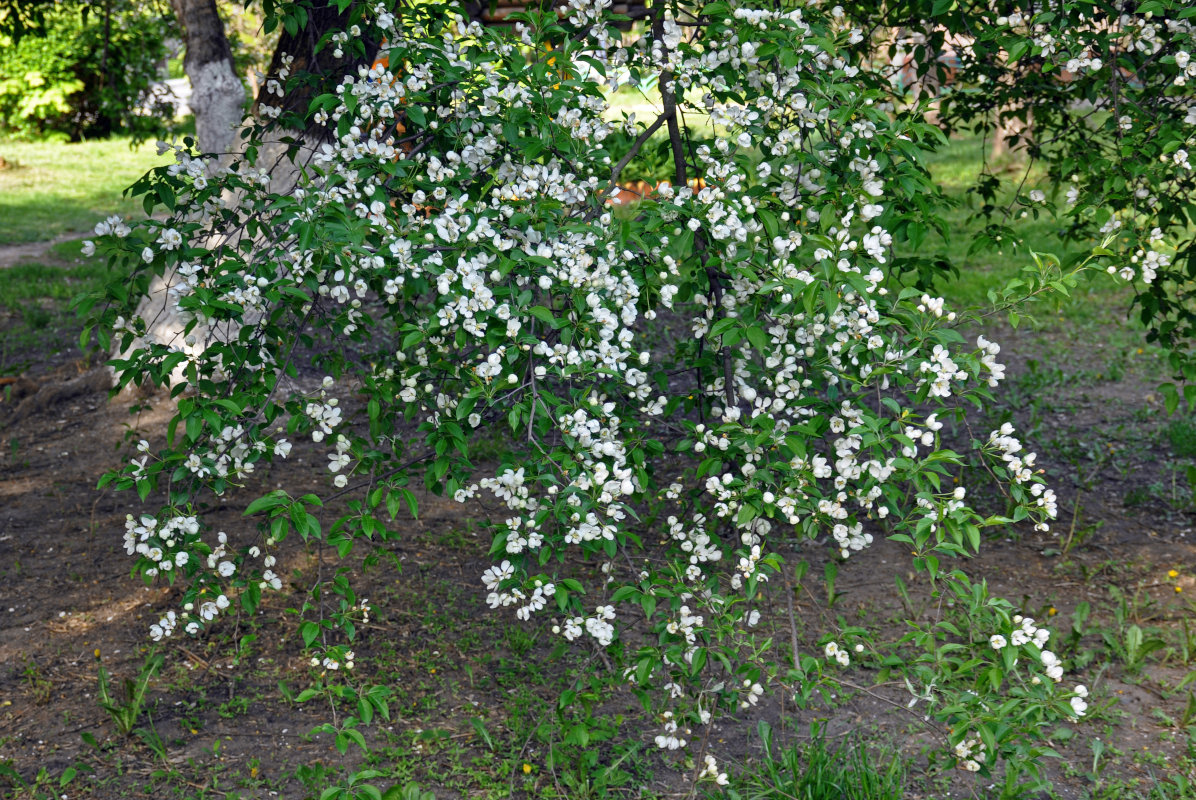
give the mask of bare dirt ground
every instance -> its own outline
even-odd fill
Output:
[[[26,261],[45,261],[51,247],[57,244],[77,238],[77,235],[72,233],[60,236],[48,241],[0,245],[0,268],[10,267]]]
[[[176,602],[174,589],[142,585],[120,543],[126,515],[141,510],[135,496],[95,490],[98,476],[130,457],[130,440],[161,437],[171,409],[166,399],[107,398],[83,353],[65,348],[20,354],[21,375],[6,373],[0,401],[0,797],[316,797],[346,765],[363,763],[355,748],[342,756],[329,734],[309,734],[333,713],[327,697],[297,703],[297,694],[321,676],[305,662],[294,624],[280,617],[319,570],[332,568],[327,553],[292,542],[284,560],[286,583],[258,617],[230,620],[206,638],[179,640],[157,650],[166,657],[127,736],[96,700],[101,663],[118,683],[137,676],[151,650],[146,628]],[[1094,690],[1088,719],[1056,735],[1055,792],[1059,798],[1147,796],[1158,780],[1195,779],[1191,734],[1196,698],[1180,685],[1196,658],[1196,622],[1189,599],[1196,591],[1196,557],[1191,530],[1196,506],[1185,470],[1196,454],[1196,432],[1165,416],[1154,386],[1161,379],[1154,361],[1102,350],[1100,333],[1079,337],[1057,331],[1003,333],[1007,352],[1035,354],[1014,360],[1002,411],[1026,430],[1060,497],[1061,518],[1051,535],[1017,529],[990,540],[971,568],[1028,614],[1051,623],[1058,639],[1077,631],[1065,655],[1070,674]],[[649,747],[654,723],[638,716],[629,697],[600,707],[610,726],[573,751],[555,722],[555,696],[597,667],[589,653],[554,652],[554,637],[485,608],[478,577],[490,560],[475,522],[486,510],[420,496],[420,520],[400,522],[402,538],[357,579],[358,591],[380,609],[357,648],[367,679],[394,691],[391,719],[377,721],[369,734],[383,786],[415,780],[441,798],[586,796],[580,783],[548,751],[597,753],[600,764],[620,762],[600,796],[687,797],[689,769],[656,758],[619,758]],[[736,766],[758,755],[757,720],[788,721],[799,739],[810,719],[830,716],[833,732],[857,728],[912,758],[909,797],[990,796],[990,787],[958,772],[920,772],[919,747],[932,733],[904,708],[910,696],[903,686],[885,686],[793,717],[782,690],[767,707],[716,728],[717,748]],[[901,547],[884,542],[840,566],[835,612],[897,638],[907,617],[930,612],[924,592],[903,603],[891,576],[913,577]],[[247,525],[237,509],[276,485],[320,488],[298,464],[264,475],[206,515],[231,531]],[[796,597],[802,629],[828,611],[816,585]],[[811,545],[800,554],[820,576],[831,550]],[[1075,617],[1083,602],[1092,610],[1086,620]],[[775,596],[776,617],[783,618],[785,603]],[[0,318],[0,338],[15,320]],[[853,680],[870,685],[866,669]]]

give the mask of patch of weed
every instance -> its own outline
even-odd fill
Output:
[[[766,798],[801,798],[805,800],[901,800],[905,795],[907,772],[905,764],[895,753],[874,755],[862,741],[845,739],[833,744],[829,741],[823,726],[817,722],[811,724],[809,740],[802,744],[779,745],[775,738],[774,731],[766,722],[760,722],[759,730],[763,745],[763,754],[756,765],[735,779],[734,788],[744,800],[762,800]]]

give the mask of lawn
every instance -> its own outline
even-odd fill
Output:
[[[158,156],[153,142],[134,147],[126,137],[111,140],[76,143],[25,142],[0,139],[0,245],[50,240],[61,236],[89,231],[97,221],[109,214],[137,215],[141,213],[140,203],[121,195],[123,190],[152,167],[169,163],[170,156]]]
[[[97,259],[85,259],[80,254],[80,240],[68,240],[52,245],[38,261],[25,261],[0,270],[0,355],[0,376],[15,375],[32,368],[45,368],[49,362],[78,356],[78,322],[68,310],[77,296],[96,291],[114,277],[114,271]]]

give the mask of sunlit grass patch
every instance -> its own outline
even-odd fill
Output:
[[[66,234],[87,232],[99,220],[108,214],[139,215],[141,207],[136,199],[122,196],[123,191],[152,167],[169,163],[170,156],[158,156],[152,142],[133,148],[126,137],[78,143],[46,142],[23,142],[0,139],[0,154],[7,166],[0,170],[0,245],[24,242],[45,241]]]

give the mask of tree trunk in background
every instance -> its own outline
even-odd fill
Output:
[[[317,53],[316,46],[326,33],[333,30],[343,30],[348,26],[349,11],[340,12],[335,2],[318,0],[309,7],[307,25],[293,34],[283,30],[267,71],[267,77],[276,77],[284,66],[283,60],[287,55],[293,58],[290,68],[290,74],[305,73],[305,80],[299,85],[290,85],[282,99],[263,92],[259,94],[253,108],[253,116],[258,117],[258,106],[263,102],[273,106],[281,106],[284,115],[279,119],[283,126],[302,133],[308,138],[319,140],[329,136],[328,130],[302,122],[312,99],[322,93],[332,91],[345,75],[355,72],[358,66],[372,64],[380,43],[364,38],[366,55],[362,58],[347,55],[336,59],[333,46],[326,46]]]
[[[334,58],[331,46],[317,53],[316,45],[328,30],[343,29],[347,16],[339,13],[334,2],[317,0],[309,10],[308,25],[294,34],[283,32],[274,53],[267,76],[277,77],[285,55],[293,56],[292,73],[301,69],[312,73],[309,80],[289,88],[283,98],[260,92],[247,121],[242,118],[243,90],[233,68],[230,49],[213,0],[172,0],[176,13],[185,26],[187,51],[185,68],[194,90],[193,101],[201,150],[227,154],[212,163],[212,168],[235,161],[242,156],[246,142],[237,134],[243,123],[250,126],[264,122],[258,112],[261,104],[283,107],[284,114],[261,133],[255,146],[257,167],[270,173],[270,191],[288,194],[301,176],[301,168],[310,161],[321,141],[330,135],[326,127],[306,125],[305,116],[312,97],[329,90],[360,63],[369,64],[378,49],[376,43],[366,42],[366,58]],[[179,278],[173,269],[152,282],[137,311],[149,324],[149,331],[158,342],[171,342],[190,354],[200,352],[216,341],[229,342],[239,335],[240,325],[230,322],[199,326],[192,331],[193,344],[185,344],[185,321],[169,291]],[[205,105],[198,105],[200,74],[220,73],[233,88],[226,94],[214,91],[204,97]],[[172,374],[172,384],[184,380],[182,364]],[[214,111],[212,103],[228,100],[222,111]]]
[[[1024,146],[1032,136],[1033,122],[1032,111],[1027,109],[1024,120],[1013,116],[1012,109],[996,109],[996,125],[993,131],[993,138],[989,156],[990,161],[1008,155],[1013,152],[1020,146]]]
[[[230,150],[243,117],[244,88],[237,74],[231,50],[214,0],[171,0],[171,4],[184,31],[185,51],[184,68],[192,86],[190,105],[195,114],[198,143],[202,152],[223,153]]]

